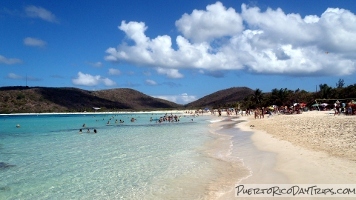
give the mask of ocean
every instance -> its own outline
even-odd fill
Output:
[[[208,196],[215,196],[222,190],[233,189],[226,181],[235,178],[228,174],[224,175],[225,171],[234,170],[239,174],[239,159],[231,157],[231,136],[226,136],[212,132],[209,124],[215,123],[210,116],[202,116],[196,117],[179,113],[179,122],[168,122],[158,123],[158,119],[166,113],[138,113],[84,114],[0,115],[0,199],[204,199]],[[131,122],[132,117],[135,121]]]

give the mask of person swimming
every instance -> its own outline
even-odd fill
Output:
[[[94,129],[94,133],[97,133],[97,131],[98,130]]]

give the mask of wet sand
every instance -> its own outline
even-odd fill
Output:
[[[205,145],[201,152],[212,161],[212,167],[214,170],[214,172],[217,176],[213,179],[211,181],[206,189],[207,192],[204,199],[230,199],[230,197],[233,197],[235,184],[239,181],[246,177],[250,176],[250,169],[244,166],[244,162],[238,157],[234,153],[233,139],[233,135],[229,134],[229,130],[235,126],[236,122],[231,120],[231,118],[224,118],[226,117],[217,118],[213,117],[213,119],[220,120],[221,121],[210,124],[210,134],[214,139],[210,143]],[[236,128],[233,129],[237,130]]]
[[[207,199],[229,200],[236,199],[235,194],[235,188],[236,184],[241,183],[288,183],[288,178],[282,173],[275,169],[276,157],[276,153],[259,149],[251,138],[254,132],[246,130],[242,130],[239,128],[240,124],[246,123],[247,119],[235,116],[225,117],[217,118],[223,120],[213,124],[212,127],[215,133],[220,135],[219,138],[229,139],[230,143],[229,156],[223,156],[227,162],[235,161],[240,164],[234,166],[236,168],[225,169],[224,173],[228,175],[227,170],[233,170],[229,176],[222,177],[219,182],[213,185],[215,189],[220,188],[219,195],[212,196],[210,195]],[[220,141],[216,141],[221,148],[224,143]],[[218,185],[224,183],[224,189]]]
[[[215,127],[222,127],[218,132],[223,135],[234,136],[230,138],[234,145],[231,151],[231,157],[242,159],[243,165],[239,170],[247,170],[251,173],[244,177],[240,176],[238,180],[234,179],[235,184],[356,184],[356,156],[355,152],[356,146],[356,116],[335,116],[330,112],[311,111],[296,115],[277,115],[270,117],[265,116],[265,119],[254,119],[253,116],[246,116],[236,119],[236,117],[226,117],[224,121],[214,124]],[[234,189],[221,195],[219,199],[236,199]]]
[[[237,125],[241,130],[248,131],[253,131],[251,138],[254,144],[259,150],[270,152],[275,154],[275,162],[273,168],[276,172],[282,173],[288,180],[281,183],[296,184],[356,184],[356,164],[354,151],[356,147],[356,133],[355,129],[356,116],[335,116],[329,112],[323,112],[313,111],[295,115],[280,115],[262,119],[255,119],[251,117],[242,117],[247,121]],[[280,184],[280,182],[274,180],[274,177],[266,178],[266,173],[260,173],[243,180],[238,184],[244,184],[261,183],[261,179],[266,179],[274,183]],[[260,160],[255,160],[256,165],[262,164]],[[344,126],[344,129],[340,128],[332,128],[336,126]]]

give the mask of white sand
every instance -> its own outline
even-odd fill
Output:
[[[252,139],[259,150],[276,153],[276,162],[274,168],[277,172],[280,172],[288,178],[288,183],[299,184],[337,184],[356,183],[356,156],[355,152],[356,146],[356,131],[351,131],[355,129],[356,116],[335,116],[331,115],[327,112],[312,111],[297,115],[281,115],[263,119],[254,119],[251,117],[244,117],[248,121],[238,125],[239,128],[246,131],[254,131]],[[253,177],[243,180],[242,183],[259,183],[258,180],[263,177]],[[336,126],[343,126],[345,129],[337,128],[332,128]],[[255,163],[260,163],[257,159]],[[263,172],[258,175],[263,176]],[[254,125],[254,127],[249,126]]]

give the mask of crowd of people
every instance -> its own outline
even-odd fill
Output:
[[[244,116],[254,115],[254,119],[260,119],[265,117],[266,114],[269,117],[276,114],[300,114],[305,111],[313,110],[313,107],[309,107],[304,103],[295,103],[290,106],[278,106],[274,105],[267,107],[260,107],[253,109],[248,109],[244,110],[232,108],[226,109],[214,109],[211,111],[208,110],[204,112],[209,112],[213,115],[216,115],[218,112],[218,116],[222,116],[222,112],[225,112],[227,116],[236,115]],[[319,109],[314,109],[315,110],[330,110],[334,111],[334,115],[338,115],[342,114],[347,115],[356,115],[356,101],[350,101],[347,103],[343,103],[337,100],[334,104],[319,104],[321,105]],[[197,113],[203,112],[203,110],[198,110]],[[327,105],[329,106],[322,106]]]

